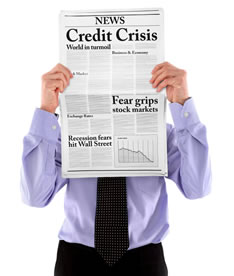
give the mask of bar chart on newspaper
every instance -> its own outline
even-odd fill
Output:
[[[149,81],[152,69],[158,64],[164,62],[164,12],[162,8],[147,8],[145,9],[126,9],[61,11],[59,15],[59,59],[62,64],[69,68],[73,76],[63,93],[59,93],[59,100],[61,127],[62,177],[66,178],[112,176],[168,176],[167,159],[166,106],[166,95],[165,88],[158,94]]]

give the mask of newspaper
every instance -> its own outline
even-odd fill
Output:
[[[62,177],[66,178],[110,176],[167,176],[167,145],[166,122],[166,96],[165,87],[158,93],[149,81],[152,76],[151,71],[159,63],[164,62],[164,21],[162,8],[148,8],[143,9],[60,11],[59,20],[60,62],[71,70],[73,77],[63,93],[59,93],[59,100],[61,124],[62,168]]]

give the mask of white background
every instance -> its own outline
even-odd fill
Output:
[[[0,111],[1,124],[0,149],[1,182],[0,205],[1,218],[0,237],[0,275],[19,275],[30,276],[53,275],[58,241],[57,235],[64,218],[63,203],[65,188],[60,191],[49,205],[44,208],[29,207],[21,202],[20,191],[20,172],[23,136],[27,134],[35,107],[40,107],[41,85],[41,75],[54,67],[58,62],[58,14],[61,9],[132,8],[163,7],[165,11],[165,59],[177,67],[185,69],[188,73],[189,93],[194,99],[200,120],[206,125],[211,158],[213,179],[212,186],[212,194],[202,199],[192,200],[184,198],[173,181],[167,180],[169,203],[170,232],[163,242],[165,256],[170,276],[183,276],[234,275],[233,258],[234,239],[233,214],[234,208],[233,199],[234,195],[233,164],[233,108],[234,102],[233,79],[233,16],[232,1],[185,0],[149,1],[140,2],[120,0],[115,5],[113,1],[42,1],[1,1],[0,32],[1,36],[0,51],[1,106]],[[172,121],[168,107],[168,123]]]

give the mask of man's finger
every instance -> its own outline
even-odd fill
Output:
[[[160,75],[164,72],[168,72],[168,77],[169,75],[172,76],[176,76],[178,73],[178,71],[172,68],[169,68],[169,69],[165,67],[162,67],[162,68],[155,72],[150,80],[150,83],[154,83],[157,77]]]
[[[65,75],[61,72],[57,73],[54,73],[45,75],[45,79],[58,79],[56,80],[62,79],[63,83],[64,81],[64,86],[67,86],[69,83],[69,81],[67,82]]]
[[[157,92],[160,92],[161,90],[162,89],[168,85],[174,85],[176,82],[176,78],[174,77],[170,77],[165,79],[159,84],[159,86],[157,88]]]
[[[160,69],[153,74],[151,79],[150,80],[150,81],[152,84],[155,80],[157,76],[158,78],[158,74],[159,76],[164,70],[164,68],[162,68]]]
[[[159,63],[161,64],[157,64],[153,69],[151,72],[152,73],[153,73],[159,69],[161,69],[164,65],[164,63]]]
[[[48,80],[46,84],[46,86],[49,90],[50,89],[54,91],[57,90],[58,87],[59,91],[64,91],[64,84],[62,80]]]
[[[154,88],[158,86],[158,84],[166,78],[171,77],[173,76],[172,72],[168,71],[164,71],[159,75],[158,76],[155,80],[152,85],[153,88],[154,86]]]
[[[66,67],[60,63],[58,63],[53,69],[52,67],[52,71],[51,69],[48,73],[54,73],[63,72],[66,77],[67,81],[69,81],[72,76],[72,74],[70,70]]]

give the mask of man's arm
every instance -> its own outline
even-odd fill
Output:
[[[28,205],[35,207],[43,207],[49,204],[55,195],[69,180],[61,177],[61,150],[60,127],[58,123],[58,115],[46,111],[36,107],[28,134],[23,138],[23,145],[22,164],[20,172],[20,189],[23,202]]]
[[[174,181],[185,197],[190,199],[194,199],[203,197],[211,192],[211,184],[212,180],[211,165],[208,146],[206,129],[205,125],[201,123],[196,110],[194,101],[192,97],[191,97],[185,101],[183,105],[175,102],[169,104],[174,123],[174,127],[170,124],[170,132],[168,136],[168,178]]]

